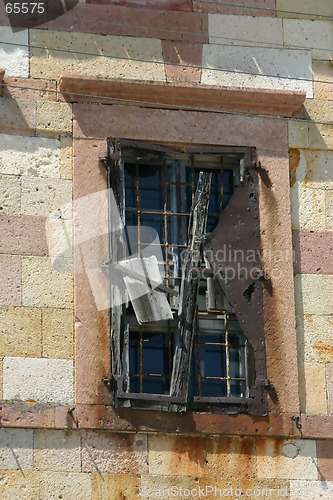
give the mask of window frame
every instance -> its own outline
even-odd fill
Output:
[[[125,222],[124,215],[125,206],[124,201],[124,186],[119,175],[119,169],[123,172],[123,165],[121,165],[121,148],[125,146],[148,149],[161,152],[177,153],[182,152],[186,153],[239,154],[244,155],[240,174],[242,185],[236,190],[242,193],[237,197],[247,196],[250,188],[252,197],[254,191],[255,204],[258,211],[259,205],[258,171],[256,161],[256,151],[254,147],[226,146],[172,145],[172,146],[119,138],[108,141],[108,154],[106,160],[108,175],[108,187],[110,191],[116,185],[118,190],[115,194],[121,219]],[[122,370],[122,358],[123,352],[121,336],[125,337],[125,343],[129,343],[129,333],[125,334],[123,320],[125,316],[125,308],[124,304],[111,309],[111,372],[107,380],[111,389],[113,404],[115,408],[130,408],[173,411],[182,413],[187,411],[187,398],[183,396],[174,396],[158,394],[141,393],[125,391]],[[267,390],[270,386],[266,373],[266,364],[264,330],[260,316],[262,316],[262,281],[257,279],[259,294],[255,299],[260,301],[260,311],[257,315],[260,329],[250,343],[254,349],[254,357],[256,378],[249,397],[211,397],[197,396],[193,398],[196,407],[189,411],[207,411],[215,413],[249,413],[253,415],[265,415],[267,411]],[[243,180],[246,173],[248,177],[251,171],[251,186]],[[118,165],[118,171],[116,175],[116,182],[112,182],[112,175],[116,173],[115,165]],[[259,220],[256,221],[257,237],[260,232]],[[110,253],[110,260],[119,259],[119,254],[115,256]],[[110,250],[114,244],[112,240],[112,231],[110,231]],[[186,361],[190,365],[191,357]],[[253,308],[251,318],[254,319]],[[250,340],[245,332],[245,337]]]

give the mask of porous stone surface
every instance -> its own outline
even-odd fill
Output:
[[[12,28],[8,26],[0,26],[0,68],[5,69],[8,76],[25,77],[25,78],[29,77],[28,30],[24,29],[16,32],[13,32]]]
[[[332,315],[333,293],[333,280],[331,275],[319,275],[299,274],[295,276],[295,288],[296,310],[296,314],[325,315]]]
[[[290,481],[290,500],[298,500],[300,497],[303,500],[331,500],[333,493],[333,481],[318,481],[303,480],[301,481]]]
[[[14,401],[22,401],[33,400],[38,402],[49,403],[69,404],[73,402],[73,362],[69,360],[33,358],[15,357],[5,357],[3,361],[3,398]]]
[[[313,0],[276,0],[276,6],[277,16],[280,17],[302,19],[320,19],[328,21],[328,16],[333,16],[333,6],[331,0],[320,0],[320,2],[313,2]]]
[[[137,38],[118,36],[106,36],[77,33],[69,33],[39,30],[30,30],[30,43],[35,46],[48,47],[49,49],[32,48],[32,56],[30,64],[30,70],[32,78],[43,78],[56,79],[65,73],[103,78],[125,78],[143,80],[165,81],[165,76],[162,52],[161,41],[156,39]],[[74,55],[66,58],[63,53],[53,49],[70,50]]]
[[[284,43],[286,47],[297,48],[301,47],[305,49],[311,50],[314,59],[321,59],[326,60],[333,56],[333,28],[331,20],[321,21],[289,19],[285,19],[283,23]],[[302,11],[305,11],[303,7]]]
[[[0,452],[1,470],[33,470],[33,431],[25,429],[2,429],[0,431]],[[4,482],[6,482],[6,478],[2,478]],[[0,474],[0,484],[2,483]]]
[[[61,471],[68,472],[81,472],[81,445],[80,447],[81,437],[78,431],[46,430],[36,430],[34,434],[34,468],[43,471],[52,471],[57,472]]]
[[[56,210],[61,210],[63,206],[71,202],[72,198],[72,184],[71,180],[57,179],[31,178],[26,177],[22,178],[21,209],[22,214],[27,215],[49,217],[54,211],[53,217],[59,217],[61,213]],[[71,218],[72,215],[69,209],[61,212],[63,218]]]
[[[92,491],[91,488],[91,475],[87,474],[72,472],[48,472],[44,471],[40,473],[40,500],[57,500],[61,498],[65,500],[75,499],[80,500],[91,500]]]
[[[297,316],[297,338],[299,361],[302,363],[333,363],[333,347],[332,343],[333,333],[333,315],[312,315],[308,314],[304,316]]]
[[[62,179],[72,179],[72,157],[73,153],[72,142],[72,138],[64,136],[60,138],[60,175]]]
[[[303,366],[300,362],[299,372],[300,404],[301,412],[311,415],[327,415],[326,383],[325,365],[322,363],[304,363]]]
[[[214,44],[205,44],[203,48],[202,73],[201,83],[215,85],[231,86],[245,88],[277,89],[302,91],[306,92],[308,98],[313,98],[312,75],[312,64],[311,53],[306,51],[255,47],[233,47]]]
[[[22,273],[21,260],[19,256],[11,255],[0,255],[0,273],[1,277],[0,286],[0,306],[20,306],[22,302]]]
[[[40,482],[39,472],[23,470],[13,470],[9,471],[1,470],[0,474],[1,500],[8,500],[18,499],[23,500],[31,500],[39,498]]]
[[[64,309],[44,309],[42,312],[42,345],[43,357],[52,358],[73,359],[73,326],[74,320],[73,315],[73,311]]]
[[[60,178],[60,145],[58,140],[38,137],[27,137],[15,135],[4,134],[0,134],[0,174],[23,175],[53,178]]]
[[[61,102],[37,102],[37,121],[36,126],[38,135],[50,135],[52,136],[62,134],[68,134],[72,132],[72,112],[70,104]]]
[[[0,174],[0,191],[2,194],[0,204],[0,214],[20,214],[21,202],[20,196],[21,186],[20,178],[13,176]]]
[[[17,307],[0,308],[0,351],[3,356],[41,357],[41,311],[37,309]]]

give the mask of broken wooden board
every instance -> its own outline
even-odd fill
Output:
[[[124,282],[136,316],[138,323],[141,324],[152,322],[161,321],[174,318],[165,292],[153,287],[151,283],[162,283],[162,279],[159,271],[157,257],[155,256],[144,258],[136,258],[124,260],[119,263],[124,271]],[[141,279],[136,279],[129,275],[125,275],[125,269],[139,275]]]

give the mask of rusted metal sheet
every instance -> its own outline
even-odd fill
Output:
[[[180,397],[187,401],[193,340],[196,332],[196,324],[197,300],[199,285],[199,276],[191,274],[191,269],[200,265],[202,259],[203,239],[206,229],[211,180],[211,174],[200,172],[194,201],[191,209],[188,233],[187,249],[182,272],[182,279],[179,306],[179,329],[176,335],[175,350],[173,362],[173,368],[170,387],[170,397]],[[177,411],[185,411],[184,406],[180,405]]]
[[[160,284],[162,280],[159,270],[156,256],[152,256],[147,258],[134,258],[121,261],[121,267],[125,270],[123,279],[137,319],[139,324],[173,319],[173,315],[166,295],[163,291],[153,288],[152,283]],[[131,276],[126,274],[127,269],[142,277],[141,281]]]
[[[228,204],[222,213],[217,226],[208,238],[204,248],[205,256],[211,265],[215,276],[218,280],[222,289],[233,308],[242,329],[254,351],[256,378],[256,383],[250,395],[253,399],[252,413],[262,413],[265,403],[266,368],[264,340],[262,283],[263,272],[261,267],[258,176],[257,170],[245,168],[243,184],[236,189]]]

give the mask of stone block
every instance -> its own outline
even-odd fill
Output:
[[[332,123],[333,101],[328,101],[324,99],[306,99],[304,103],[304,114],[305,118],[315,121],[326,122],[326,121]]]
[[[0,134],[0,174],[24,175],[51,178],[60,178],[60,144],[58,140],[45,138],[16,136],[5,134]]]
[[[10,76],[22,77],[29,78],[29,66],[28,43],[28,30],[26,29],[14,33],[11,27],[1,26],[0,29],[0,41],[6,43],[0,43],[0,67],[6,70],[6,74]]]
[[[326,231],[326,191],[323,189],[314,189],[306,187],[302,187],[297,181],[294,186],[292,186],[290,190],[291,208],[291,213],[292,229],[300,229],[310,231]]]
[[[322,363],[306,363],[302,366],[300,366],[299,382],[300,398],[300,404],[301,412],[313,415],[327,415],[326,385],[326,380],[325,365]]]
[[[326,149],[333,150],[333,125],[324,125],[316,123],[309,123],[309,147],[319,149]],[[329,119],[329,124],[331,121]]]
[[[22,180],[22,188],[21,211],[23,215],[42,216],[48,217],[53,212],[70,203],[72,199],[72,183],[70,180],[58,179],[29,178],[25,177]],[[71,211],[66,209],[66,213],[61,212],[63,218],[67,219],[72,217]],[[57,213],[59,218],[60,212]],[[53,214],[54,218],[57,214]]]
[[[239,488],[243,493],[239,498],[243,500],[245,498],[268,498],[272,500],[281,500],[281,498],[289,499],[289,481],[281,479],[275,480],[260,480],[256,479],[248,480],[244,479],[241,475],[239,483]]]
[[[275,47],[279,48],[283,48],[283,39],[282,20],[268,17],[257,17],[229,15],[208,14],[209,26],[209,44],[234,45],[238,45],[244,47],[256,46],[263,47],[267,46],[271,48]]]
[[[0,101],[0,132],[10,132],[12,134],[22,134],[23,129],[25,134],[26,135],[34,135],[36,124],[36,101],[16,100],[6,97],[2,97]]]
[[[326,387],[327,401],[328,413],[329,415],[333,415],[333,363],[328,363],[325,365],[326,377]]]
[[[313,0],[276,0],[276,16],[284,18],[307,19],[315,20],[316,19],[327,20],[328,15],[329,16],[333,17],[333,6],[331,0],[320,0],[320,2],[313,2]]]
[[[213,498],[228,497],[239,498],[238,494],[234,496],[235,490],[237,490],[238,482],[236,478],[232,481],[228,481],[223,479],[209,476],[199,477],[178,476],[156,475],[150,475],[146,476],[142,476],[140,492],[140,498],[145,499],[163,497],[163,493],[165,498],[170,497],[189,498],[193,499],[199,497]]]
[[[165,81],[164,63],[162,55],[161,40],[116,36],[107,36],[77,33],[69,33],[38,30],[30,30],[30,43],[37,46],[74,51],[75,57],[64,57],[64,53],[50,49],[32,49],[32,56],[30,64],[30,77],[38,78],[58,79],[63,73],[103,78],[123,78],[143,80]]]
[[[306,92],[308,98],[313,98],[312,75],[312,66],[311,53],[306,51],[256,47],[233,47],[211,44],[203,46],[202,74],[201,83],[212,85],[219,85],[246,88],[280,89]]]
[[[300,498],[303,500],[331,500],[333,496],[333,482],[327,481],[314,481],[305,480],[301,481],[290,481],[290,500],[299,500]]]
[[[93,472],[119,474],[144,474],[148,472],[148,463],[147,436],[144,434],[117,434],[106,432],[92,432],[83,433],[82,438],[82,472]]]
[[[314,60],[313,63],[313,69],[314,91],[314,99],[320,99],[333,100],[332,86],[333,84],[333,65],[332,61],[326,60],[328,61]]]
[[[220,437],[214,436],[208,438],[206,448],[207,476],[216,476],[231,480],[235,478],[251,479],[256,477],[255,440],[251,438],[227,437]]]
[[[72,139],[71,137],[61,137],[60,140],[60,175],[62,179],[67,179],[72,180],[72,158],[73,154]]]
[[[284,43],[287,48],[297,48],[301,47],[305,49],[311,50],[313,59],[328,60],[333,54],[333,29],[331,21],[316,21],[292,19],[284,19],[283,23]],[[305,12],[304,7],[300,11]]]
[[[303,274],[295,276],[295,290],[296,314],[304,315],[332,315],[333,286],[332,276],[328,275],[313,275]]]
[[[325,207],[326,221],[326,228],[329,232],[333,230],[333,190],[328,190],[326,193],[326,203]]]
[[[34,466],[35,470],[61,472],[81,472],[81,452],[80,443],[81,437],[78,431],[46,430],[36,430],[34,434]]]
[[[41,218],[25,216],[7,215],[9,216],[0,216],[0,232],[1,236],[0,245],[0,254],[23,255],[37,255],[44,256],[48,254],[47,242],[46,241],[45,218]]]
[[[3,356],[41,357],[41,311],[38,309],[12,307],[14,308],[0,308],[0,351]]]
[[[333,440],[317,440],[317,455],[319,479],[326,481],[333,481]]]
[[[48,135],[52,136],[62,134],[72,134],[72,108],[71,104],[60,102],[37,102],[37,121],[36,126],[38,135]]]
[[[293,230],[293,237],[294,263],[294,274],[322,274],[333,275],[333,264],[332,260],[333,242],[333,231],[317,232]]]
[[[45,257],[24,257],[22,265],[22,285],[23,289],[22,293],[24,306],[57,308],[71,308],[73,304],[73,279],[72,275],[59,272],[52,267],[50,259]]]
[[[54,81],[50,81],[38,79],[29,79],[27,89],[27,80],[23,78],[8,77],[5,74],[4,81],[3,96],[12,98],[13,99],[22,99],[32,101],[44,100],[53,101],[57,101],[57,94],[56,89],[57,83]]]
[[[43,357],[51,358],[73,359],[73,324],[74,320],[72,311],[64,309],[44,309],[42,312],[42,345]]]
[[[139,475],[121,474],[110,474],[92,473],[92,500],[111,499],[134,499],[138,496],[141,479]]]
[[[223,0],[215,0],[214,2],[210,2],[197,0],[193,0],[193,11],[203,12],[238,15],[251,16],[262,16],[275,17],[275,0],[235,0],[231,3],[227,3]]]
[[[258,438],[256,441],[257,457],[257,471],[259,479],[317,479],[316,448],[316,442],[312,440],[290,440],[266,438]]]
[[[19,214],[21,205],[20,195],[21,187],[21,183],[19,178],[9,175],[0,175],[0,188],[1,196],[0,215],[5,214]]]
[[[162,40],[163,55],[165,63],[166,78],[168,82],[186,82],[199,83],[201,76],[202,44],[196,43],[191,43],[179,41]]]
[[[1,499],[4,500],[11,500],[15,499],[24,500],[34,500],[39,498],[39,484],[40,480],[39,476],[39,472],[34,472],[25,470],[11,471],[5,471],[1,470],[0,477]]]
[[[308,148],[308,124],[294,121],[289,119],[288,124],[288,144],[290,148]]]
[[[297,339],[299,359],[301,363],[333,363],[333,347],[332,343],[333,333],[333,316],[306,315],[297,317]]]
[[[0,273],[1,277],[0,286],[0,306],[20,306],[22,302],[22,275],[21,260],[19,256],[7,255],[0,255]]]
[[[91,475],[87,474],[71,472],[40,472],[40,500],[57,500],[60,498],[64,500],[71,500],[74,498],[77,500],[91,500],[92,496],[91,479]]]
[[[205,445],[205,439],[201,437],[191,437],[163,435],[151,435],[148,436],[149,442],[149,473],[153,475],[189,476],[194,477],[204,476],[206,472]]]
[[[3,393],[4,399],[19,401],[33,400],[38,402],[47,403],[69,404],[73,402],[73,362],[69,360],[35,358],[5,357],[3,361]]]
[[[17,470],[24,471],[33,469],[33,431],[26,429],[8,429],[0,428],[0,456],[1,470]]]
[[[297,162],[296,157],[290,156],[290,164],[292,173],[295,174],[295,181],[302,187],[333,190],[333,170],[331,166],[333,163],[333,151],[329,151],[313,149],[306,149],[302,150],[296,149],[298,150],[291,150],[290,153],[297,153]]]

